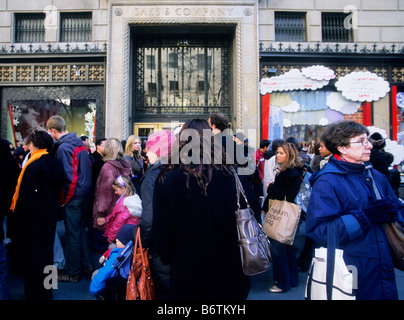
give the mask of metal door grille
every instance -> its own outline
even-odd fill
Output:
[[[230,57],[229,46],[223,41],[181,40],[163,39],[165,40],[138,40],[136,46],[135,100],[135,110],[136,116],[159,116],[163,114],[169,116],[201,116],[208,115],[212,112],[223,112],[230,115]]]

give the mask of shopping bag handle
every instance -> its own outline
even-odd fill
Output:
[[[332,300],[333,280],[334,276],[335,258],[335,251],[337,247],[337,238],[335,228],[335,221],[334,220],[327,222],[327,258],[326,281],[326,286],[327,300]]]

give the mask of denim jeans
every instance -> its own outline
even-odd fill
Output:
[[[296,252],[296,248],[292,245],[286,245],[272,239],[271,239],[271,247],[272,265],[275,284],[284,291],[288,291],[292,287],[298,286],[298,274]]]
[[[70,276],[75,276],[81,273],[82,266],[86,267],[91,266],[90,252],[87,232],[86,231],[86,211],[88,204],[88,198],[78,198],[80,199],[74,198],[64,207],[64,219],[66,235],[66,244],[65,261],[66,273]]]
[[[64,254],[63,247],[56,229],[55,233],[54,252],[54,264],[57,268],[58,269],[64,269],[65,267],[65,258]]]
[[[10,298],[9,287],[7,281],[7,260],[5,247],[3,241],[3,239],[0,239],[0,300],[9,300]]]

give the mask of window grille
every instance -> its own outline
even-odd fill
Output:
[[[45,34],[44,21],[45,17],[44,13],[26,13],[22,14],[15,14],[15,42],[20,43],[35,43],[44,42]]]
[[[347,18],[348,14],[342,13],[326,13],[322,12],[322,38],[323,42],[353,42],[352,29],[353,28],[349,29],[345,28],[344,23],[345,19]]]
[[[61,34],[60,36],[61,42],[90,42],[92,39],[92,20],[91,13],[61,13]]]
[[[306,13],[298,12],[275,12],[275,41],[288,41],[292,42],[297,41],[301,42],[306,41]]]
[[[178,42],[177,36],[167,36],[162,40],[148,36],[139,36],[136,40],[135,50],[136,54],[135,77],[135,94],[134,105],[136,117],[149,117],[165,115],[170,116],[207,116],[212,112],[223,112],[229,115],[231,98],[230,91],[231,78],[230,73],[230,57],[229,40],[220,37],[209,39],[188,36],[193,39]],[[179,46],[178,43],[186,43],[186,46]]]

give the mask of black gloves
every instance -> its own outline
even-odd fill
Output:
[[[391,197],[387,197],[382,199],[373,201],[370,207],[364,210],[364,213],[369,220],[371,224],[376,224],[392,222],[396,221],[398,217],[398,213],[399,205]]]
[[[350,213],[356,218],[364,232],[368,231],[371,227],[372,224],[377,224],[393,222],[397,220],[400,206],[395,200],[388,196],[388,197],[382,199],[376,200],[370,200],[371,205],[363,211],[354,211]]]

